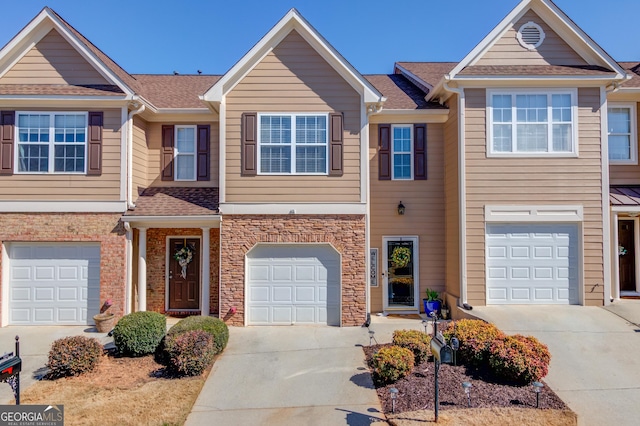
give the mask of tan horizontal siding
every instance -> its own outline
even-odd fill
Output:
[[[467,252],[468,300],[470,304],[484,305],[486,300],[485,263],[485,237],[484,206],[489,204],[522,205],[576,204],[584,207],[583,237],[584,251],[584,286],[585,302],[603,304],[603,247],[601,179],[600,100],[598,88],[585,88],[578,91],[579,158],[486,158],[485,116],[486,112],[486,93],[484,89],[466,89],[466,111],[467,123],[466,142]]]
[[[360,128],[360,96],[296,31],[292,32],[248,74],[229,94],[226,101],[226,202],[360,202]],[[246,177],[241,176],[240,124],[242,112],[295,112],[318,113],[340,112],[344,113],[344,174],[340,177],[316,176],[262,176]]]
[[[54,28],[44,37],[0,79],[0,84],[51,84],[96,85],[109,84],[105,78],[74,49]]]
[[[444,126],[444,158],[445,174],[444,178],[445,206],[446,275],[446,289],[448,293],[456,297],[460,297],[460,242],[459,223],[460,211],[458,195],[459,191],[458,142],[459,130],[458,111],[459,113],[457,94],[448,100],[448,106],[450,110],[449,118]]]
[[[147,185],[157,187],[167,187],[174,186],[187,187],[219,187],[219,122],[154,123],[147,124],[147,142],[148,146],[147,169]],[[210,181],[181,181],[177,182],[169,181],[161,181],[161,168],[162,126],[166,124],[185,125],[210,125]]]
[[[574,50],[533,11],[529,10],[486,52],[476,65],[589,65]],[[517,39],[517,32],[521,26],[531,21],[541,26],[545,34],[545,38],[543,42],[537,49],[530,51],[520,45]]]
[[[370,142],[369,146],[371,194],[371,234],[370,243],[372,248],[378,248],[378,280],[379,286],[371,288],[371,312],[380,312],[383,308],[383,251],[383,236],[419,236],[419,281],[420,293],[415,296],[422,300],[427,287],[443,292],[445,288],[445,207],[443,202],[444,190],[444,124],[427,124],[427,163],[428,179],[412,181],[382,181],[378,179],[378,125],[370,125]],[[397,206],[401,200],[407,211],[403,217],[397,214]]]
[[[16,174],[9,176],[0,176],[0,200],[82,201],[87,200],[115,201],[120,200],[121,158],[121,109],[116,109],[104,110],[104,120],[102,152],[103,156],[101,176],[88,176],[81,174]]]
[[[640,185],[640,165],[630,165],[610,164],[609,171],[610,169],[610,185]],[[640,123],[640,109],[638,105],[636,105],[636,111],[637,115],[636,119],[636,123]],[[638,141],[636,136],[635,145],[638,150]],[[636,132],[637,136],[640,132]]]
[[[145,189],[148,185],[147,179],[148,157],[147,134],[148,125],[146,121],[134,115],[133,124],[133,153],[132,164],[133,170],[132,174],[133,184],[133,202],[137,199],[140,190]]]

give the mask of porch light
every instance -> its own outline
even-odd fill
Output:
[[[536,395],[536,408],[539,408],[539,400],[540,394],[544,385],[543,383],[536,381],[532,383],[533,388]]]
[[[395,413],[396,400],[398,395],[398,389],[396,388],[390,388],[390,390],[389,390],[392,402],[392,413]]]
[[[471,407],[470,393],[472,386],[473,385],[469,382],[464,382],[463,381],[462,386],[467,397],[468,403],[468,407]]]
[[[402,203],[402,201],[401,200],[397,207],[398,214],[400,215],[404,215],[405,213],[405,207]]]

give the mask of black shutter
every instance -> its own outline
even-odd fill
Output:
[[[14,140],[15,118],[15,111],[0,111],[0,175],[9,175],[13,174],[14,160],[13,162],[14,154]]]
[[[88,143],[88,154],[87,175],[98,176],[102,175],[102,154],[103,112],[88,112],[88,119],[89,134]]]
[[[379,180],[391,180],[391,124],[378,124],[378,144],[379,174]]]
[[[210,125],[197,125],[197,181],[206,181],[210,180]]]
[[[427,128],[426,124],[414,124],[414,180],[427,180]]]
[[[257,159],[258,155],[257,150],[257,113],[253,112],[249,113],[243,113],[241,121],[241,176],[253,176],[257,175]]]
[[[344,133],[343,118],[343,113],[331,113],[329,116],[329,133],[330,137],[329,142],[329,176],[343,176],[343,137]]]
[[[174,169],[173,165],[174,157],[174,125],[162,125],[162,138],[161,161],[161,181],[174,181]]]

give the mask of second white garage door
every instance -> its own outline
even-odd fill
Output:
[[[313,324],[340,325],[340,256],[328,245],[299,245],[295,246],[277,245],[261,245],[251,250],[247,257],[247,325],[278,325]]]
[[[496,224],[487,226],[486,242],[487,282],[487,304],[579,304],[578,243],[578,226],[573,224]]]

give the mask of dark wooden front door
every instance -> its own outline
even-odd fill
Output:
[[[620,220],[618,223],[618,249],[620,285],[620,291],[636,291],[636,279],[634,233],[635,235],[634,220]]]
[[[168,309],[173,310],[196,310],[200,308],[200,267],[199,263],[200,255],[200,240],[193,238],[177,238],[169,240],[169,288]],[[193,251],[192,261],[186,266],[186,276],[182,277],[182,267],[175,258],[175,254],[186,245]]]

